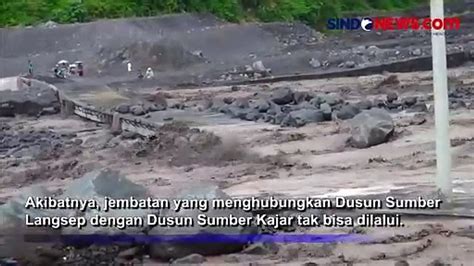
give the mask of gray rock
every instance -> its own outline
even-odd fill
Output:
[[[166,109],[167,108],[163,109],[163,106],[160,106],[156,104],[152,103],[145,103],[143,106],[143,108],[145,112],[146,113],[151,112],[162,111]]]
[[[342,104],[344,101],[340,96],[334,93],[330,93],[332,94],[325,94],[320,96],[321,102],[322,103],[327,103],[331,106],[333,106],[338,104]]]
[[[258,100],[252,103],[252,105],[253,109],[254,109],[262,113],[263,113],[267,112],[270,108],[271,107],[269,102],[267,100],[263,99],[258,99]]]
[[[139,105],[135,105],[130,108],[130,112],[134,115],[136,116],[140,116],[145,114],[145,108],[144,110],[143,106]]]
[[[417,49],[413,49],[410,53],[412,54],[410,55],[417,56],[421,56],[422,54],[422,50],[419,48],[415,48]]]
[[[65,188],[64,192],[58,198],[71,198],[83,200],[95,200],[101,208],[104,211],[104,197],[108,197],[112,199],[130,199],[130,197],[137,199],[144,199],[150,195],[145,188],[130,181],[118,172],[105,168],[92,171],[77,179]],[[140,234],[143,228],[137,227],[129,227],[122,230],[115,226],[111,226],[95,227],[89,224],[81,229],[73,227],[67,227],[63,228],[63,234],[116,234],[121,233]],[[106,212],[95,209],[89,209],[81,215],[89,220],[93,217],[97,215],[108,218],[113,217],[141,217],[145,218],[153,210],[141,209],[113,209]],[[77,216],[76,210],[69,210],[66,216]]]
[[[126,104],[121,104],[117,106],[116,105],[115,111],[116,111],[122,114],[126,114],[130,112],[130,105]]]
[[[370,56],[377,56],[378,53],[380,49],[376,46],[369,46],[367,49],[369,53]]]
[[[263,122],[270,123],[274,120],[274,116],[267,114],[265,114],[262,118]]]
[[[373,104],[371,100],[367,99],[366,100],[362,100],[360,101],[356,104],[359,109],[363,110],[367,110],[372,108],[373,106]]]
[[[427,266],[451,266],[451,264],[447,262],[446,263],[443,259],[439,258],[437,259],[436,259],[427,264]]]
[[[413,106],[417,101],[417,97],[413,96],[409,96],[411,97],[406,97],[402,99],[402,104],[407,107]]]
[[[327,103],[324,103],[320,105],[320,108],[323,114],[324,119],[327,121],[331,120],[332,114],[332,110],[331,106]]]
[[[279,105],[281,105],[290,104],[293,100],[293,91],[288,87],[277,87],[272,94],[271,99],[273,102]]]
[[[417,103],[409,108],[408,110],[407,108],[407,112],[428,112],[428,108],[426,104],[421,102],[419,102]]]
[[[249,106],[249,100],[246,98],[237,98],[232,104],[232,105],[237,107],[240,108],[249,108],[250,104]]]
[[[282,107],[272,102],[268,102],[270,103],[270,109],[266,112],[271,115],[275,115],[281,113],[282,113]]]
[[[206,262],[206,258],[203,256],[199,254],[190,254],[192,255],[185,256],[185,257],[174,260],[172,264],[182,265],[199,264]]]
[[[398,96],[396,92],[388,92],[386,98],[387,102],[391,103],[392,102],[397,100],[398,98]]]
[[[351,135],[350,141],[352,146],[358,148],[366,148],[383,143],[387,141],[394,131],[394,124],[393,120],[388,112],[382,109],[375,109],[366,110],[357,115],[350,121]]]
[[[150,246],[150,256],[154,258],[167,260],[171,259],[180,258],[193,254],[199,254],[204,256],[226,254],[242,251],[245,243],[208,243],[204,244],[199,242],[169,242],[153,243]],[[204,234],[232,235],[251,234],[257,233],[257,228],[252,226],[247,227],[215,226],[201,227],[195,223],[192,227],[171,227],[161,226],[152,228],[149,235],[175,235],[198,236]],[[196,221],[199,214],[204,214],[208,217],[228,217],[232,215],[236,217],[251,217],[251,214],[238,209],[219,209],[211,208],[205,212],[198,209],[182,209],[177,212],[173,210],[166,210],[159,216],[166,217],[190,217]],[[190,189],[181,193],[176,196],[177,199],[189,199],[212,200],[221,199],[226,200],[231,198],[216,186],[195,186]]]
[[[262,116],[262,114],[256,110],[251,110],[253,111],[248,112],[245,118],[245,120],[250,121],[255,121],[259,120]]]
[[[238,118],[244,120],[247,118],[247,114],[252,110],[250,109],[243,109],[238,107],[232,106],[231,105],[228,109],[228,114],[233,118]]]
[[[278,124],[278,125],[282,123],[282,122],[288,114],[282,112],[280,113],[279,113],[275,115],[273,120],[273,124]]]
[[[56,28],[58,25],[59,24],[55,22],[50,20],[51,21],[48,21],[41,26],[43,27],[52,29],[50,28]]]
[[[283,127],[300,127],[305,125],[307,123],[298,123],[298,121],[293,117],[289,114],[286,114],[284,118],[282,120],[280,124]]]
[[[354,117],[358,114],[360,113],[360,109],[356,106],[353,104],[346,104],[341,107],[339,111],[336,112],[336,118],[338,119],[345,120],[350,119]]]
[[[410,264],[405,260],[399,260],[395,262],[394,266],[409,266]]]
[[[228,104],[232,104],[235,100],[235,98],[231,97],[224,97],[223,100],[224,103]]]
[[[289,117],[290,116],[296,120],[297,126],[302,126],[308,123],[310,123],[321,122],[325,120],[324,117],[323,113],[321,110],[313,109],[300,109],[302,110],[293,111],[289,113]]]
[[[319,96],[315,96],[317,97],[313,97],[309,102],[311,105],[317,108],[319,108],[321,103],[323,103],[323,99]]]
[[[349,68],[354,68],[356,65],[357,64],[353,61],[347,61],[344,63],[344,67]]]
[[[296,91],[295,93],[294,91],[294,96],[293,96],[295,104],[299,104],[309,100],[310,98],[308,92],[300,91]]]

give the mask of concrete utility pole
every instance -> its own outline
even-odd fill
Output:
[[[445,33],[444,29],[436,30],[431,28],[432,38],[432,52],[434,101],[436,132],[436,147],[437,169],[436,184],[438,189],[446,196],[448,200],[452,200],[452,182],[450,174],[451,170],[451,156],[449,132],[449,107],[448,92],[447,67],[446,46]],[[444,0],[431,0],[431,19],[439,19],[444,20]]]

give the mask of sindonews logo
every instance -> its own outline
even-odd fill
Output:
[[[451,17],[442,19],[436,18],[433,19],[429,18],[403,17],[375,17],[373,18],[368,17],[364,18],[330,18],[327,22],[327,28],[330,30],[359,30],[361,29],[368,32],[374,30],[379,30],[383,31],[392,30],[429,30],[433,29],[438,30],[444,29],[445,30],[459,30],[461,23],[459,17]]]

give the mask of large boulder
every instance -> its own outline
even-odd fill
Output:
[[[332,110],[331,106],[327,103],[324,103],[320,105],[320,108],[323,113],[323,116],[326,121],[327,121],[331,120],[332,116]]]
[[[271,107],[269,102],[267,100],[263,99],[259,99],[257,100],[251,104],[252,108],[262,113],[263,113],[267,112],[270,108]]]
[[[360,109],[362,110],[366,110],[371,109],[374,105],[372,101],[368,99],[364,99],[366,100],[362,100],[358,102],[357,102],[356,106]]]
[[[320,100],[320,103],[326,103],[330,105],[330,106],[334,106],[338,104],[342,104],[344,101],[340,96],[335,93],[332,93],[328,94],[324,94],[319,96]]]
[[[272,102],[270,102],[270,109],[266,112],[271,115],[276,115],[282,113],[282,108],[281,106],[276,104]]]
[[[302,91],[298,91],[294,92],[294,100],[295,104],[299,104],[306,101],[310,100],[311,98],[308,92]]]
[[[141,105],[135,105],[130,108],[130,111],[133,115],[138,116],[144,115],[146,112],[145,108]]]
[[[402,102],[402,104],[406,107],[410,107],[416,104],[417,102],[417,97],[415,96],[409,96],[404,98],[403,98],[401,102]]]
[[[237,107],[240,108],[249,108],[250,104],[249,103],[249,99],[244,97],[245,98],[239,98],[235,99],[235,100],[232,104],[232,105]]]
[[[293,98],[294,93],[293,92],[290,87],[277,87],[273,92],[271,98],[272,101],[277,104],[280,105],[290,104],[294,99]]]
[[[391,103],[392,102],[396,101],[398,98],[398,96],[396,92],[389,92],[388,94],[387,92],[386,98],[387,102]]]
[[[388,112],[382,109],[370,109],[362,112],[355,116],[350,122],[351,135],[350,142],[353,147],[360,148],[365,148],[383,143],[387,141],[394,131],[394,123],[392,118]]]
[[[209,218],[224,217],[251,217],[251,214],[239,209],[223,209],[209,208],[206,212],[195,208],[183,209],[175,212],[172,205],[172,209],[167,209],[160,216],[170,219],[182,217],[188,217],[192,218],[194,222],[192,226],[181,227],[171,226],[160,226],[154,227],[149,231],[149,235],[170,236],[179,236],[194,237],[214,235],[225,237],[230,235],[235,236],[257,233],[257,228],[253,226],[201,226],[196,223],[199,215],[204,215]],[[167,241],[154,243],[150,244],[150,254],[152,258],[166,260],[181,258],[192,254],[209,255],[217,255],[237,252],[243,249],[245,243],[231,242],[227,243],[213,242],[204,243],[200,241]],[[193,200],[204,200],[208,202],[219,199],[227,200],[231,198],[216,186],[202,186],[200,187],[194,187],[177,195],[176,199]]]
[[[126,114],[130,112],[130,105],[128,104],[122,103],[124,104],[119,104],[119,105],[115,107],[115,111],[117,111],[117,112],[122,114]]]
[[[132,182],[118,172],[107,168],[92,171],[71,183],[58,198],[69,198],[83,200],[94,200],[101,208],[88,208],[82,215],[89,221],[95,216],[104,217],[101,219],[123,219],[137,217],[141,217],[145,220],[147,215],[153,210],[145,209],[135,209],[131,208],[111,209],[106,212],[104,210],[104,198],[107,197],[114,200],[123,199],[129,200],[132,196],[135,200],[145,199],[150,196],[146,188]],[[72,235],[79,234],[107,234],[111,235],[124,233],[133,234],[138,234],[142,232],[143,228],[139,227],[132,227],[120,228],[114,225],[96,227],[89,223],[84,227],[80,229],[73,227],[66,227],[62,229],[63,233]],[[64,215],[69,216],[77,216],[76,210],[72,210]]]
[[[360,110],[356,105],[352,104],[346,104],[342,106],[339,111],[336,112],[336,115],[337,119],[345,120],[350,119],[354,117],[359,113],[360,113]]]

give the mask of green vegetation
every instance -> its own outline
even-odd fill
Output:
[[[150,16],[162,14],[185,12],[209,12],[233,22],[246,20],[273,21],[302,21],[313,26],[319,25],[329,17],[340,16],[345,12],[352,11],[382,10],[405,9],[428,0],[1,0],[0,7],[0,26],[30,25],[51,20],[61,23],[84,22],[102,18],[115,18],[135,16]]]

